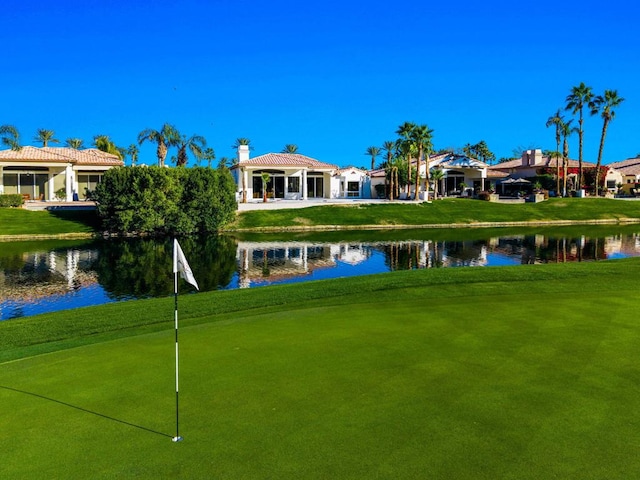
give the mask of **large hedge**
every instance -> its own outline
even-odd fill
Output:
[[[107,231],[118,234],[147,234],[156,236],[216,232],[226,223],[233,220],[237,206],[235,199],[235,184],[228,170],[215,170],[207,168],[169,168],[140,166],[112,168],[105,173],[100,184],[96,188],[94,197],[97,203],[99,214]]]

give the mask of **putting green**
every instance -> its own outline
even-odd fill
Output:
[[[1,478],[413,478],[446,479],[633,478],[640,467],[638,448],[640,373],[637,356],[640,345],[640,331],[629,309],[635,303],[627,291],[614,295],[586,286],[584,297],[534,292],[526,296],[500,291],[488,297],[489,283],[465,286],[464,292],[449,285],[401,289],[376,301],[334,305],[290,305],[219,315],[210,322],[181,328],[180,443],[170,442],[175,432],[173,332],[167,330],[0,364],[0,450],[8,452],[0,466]]]

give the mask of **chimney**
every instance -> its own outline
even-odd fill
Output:
[[[238,146],[237,155],[238,163],[241,163],[249,160],[249,146],[247,145],[240,145]]]
[[[522,157],[522,166],[535,166],[543,164],[543,158],[541,149],[537,149],[533,150],[527,150],[523,152]]]

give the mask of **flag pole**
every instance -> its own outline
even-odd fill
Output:
[[[176,435],[172,439],[173,442],[179,442],[184,439],[179,434],[179,354],[178,331],[178,268],[177,241],[174,237],[173,253],[174,289],[174,314],[175,336],[175,385],[176,403],[175,401],[176,409]]]

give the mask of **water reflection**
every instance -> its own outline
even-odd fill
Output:
[[[202,291],[252,287],[269,284],[361,275],[397,270],[470,266],[490,266],[601,260],[640,255],[640,233],[624,233],[605,235],[585,235],[537,234],[493,236],[489,238],[448,240],[432,239],[385,241],[245,241],[223,236],[204,239],[182,239],[181,244],[190,262]],[[171,268],[171,242],[145,239],[127,239],[52,246],[48,243],[5,243],[0,250],[0,319],[13,318],[51,311],[135,298],[159,297],[171,295],[173,291]]]

